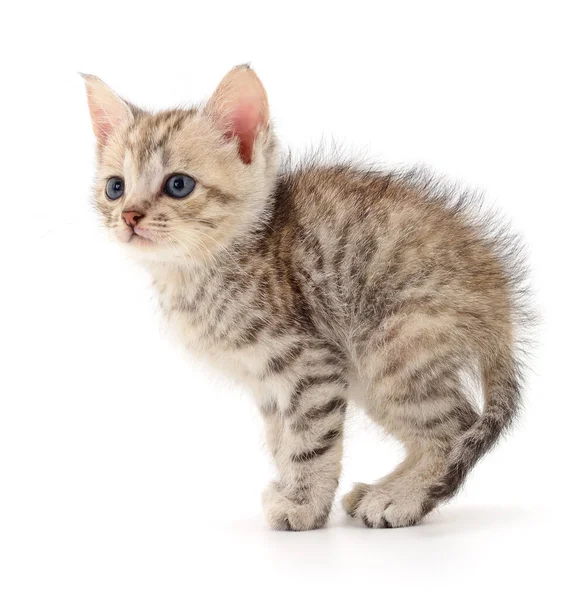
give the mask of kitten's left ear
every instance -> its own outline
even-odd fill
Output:
[[[237,137],[239,142],[239,150],[242,161],[247,164],[252,163],[254,142],[259,133],[269,127],[269,105],[266,92],[261,82],[254,71],[247,65],[242,65],[234,68],[222,79],[205,109],[212,117],[227,138]]]
[[[101,80],[97,76],[82,74],[86,87],[88,104],[94,132],[100,145],[105,145],[112,134],[120,127],[129,122],[133,119],[133,114],[129,105]]]

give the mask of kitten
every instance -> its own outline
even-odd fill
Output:
[[[97,148],[96,206],[113,236],[151,272],[163,314],[192,353],[210,361],[246,383],[255,395],[266,425],[268,442],[280,475],[262,496],[266,517],[272,529],[309,530],[326,524],[339,480],[346,409],[351,387],[362,390],[360,405],[373,420],[406,445],[406,458],[395,470],[372,485],[360,483],[342,499],[346,511],[371,528],[415,525],[440,502],[453,497],[478,459],[491,448],[512,421],[520,404],[521,375],[516,353],[515,327],[521,311],[521,266],[516,245],[510,246],[469,209],[468,197],[455,200],[419,173],[389,174],[352,167],[314,164],[282,169],[265,91],[254,71],[244,65],[230,70],[204,107],[148,113],[124,101],[95,76],[84,76]],[[461,384],[464,369],[475,369],[484,387],[486,406],[480,415]]]

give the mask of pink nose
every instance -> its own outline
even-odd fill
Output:
[[[143,218],[144,215],[138,212],[134,211],[124,211],[121,216],[126,223],[129,227],[133,227],[137,225],[139,221]]]

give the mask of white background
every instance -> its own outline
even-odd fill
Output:
[[[542,593],[570,599],[585,593],[587,388],[586,383],[586,262],[588,95],[586,90],[587,24],[582,2],[253,2],[108,2],[4,3],[0,20],[2,27],[0,302],[0,598],[122,599],[371,597],[524,598]],[[509,217],[526,239],[541,322],[528,385],[526,411],[515,432],[478,466],[461,495],[418,527],[401,530],[366,530],[345,517],[338,505],[327,529],[300,534],[270,532],[261,515],[259,494],[273,473],[263,446],[261,422],[248,396],[197,367],[165,338],[146,275],[107,241],[89,205],[94,143],[78,70],[97,74],[124,96],[144,107],[160,108],[203,100],[231,66],[250,60],[267,86],[275,123],[285,147],[297,150],[331,139],[388,165],[424,162],[454,180],[485,190],[488,201]],[[341,493],[357,480],[370,481],[390,471],[401,455],[399,447],[356,414],[349,422]]]

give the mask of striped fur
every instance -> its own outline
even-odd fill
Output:
[[[347,511],[370,527],[400,527],[417,523],[440,502],[456,493],[471,468],[510,425],[520,405],[521,370],[517,357],[517,328],[522,319],[523,273],[516,243],[493,228],[491,221],[475,213],[475,196],[450,193],[422,172],[386,173],[346,165],[324,166],[308,160],[299,166],[280,165],[276,141],[267,116],[267,101],[261,84],[251,69],[240,66],[229,73],[207,106],[149,114],[120,100],[96,78],[86,78],[90,105],[98,140],[98,167],[95,200],[107,228],[152,274],[162,312],[183,344],[195,355],[219,367],[250,386],[266,423],[268,441],[279,475],[264,495],[265,513],[272,528],[294,530],[312,529],[326,524],[339,478],[347,401],[358,401],[368,415],[407,446],[405,462],[373,485],[358,484],[342,501]],[[241,97],[254,98],[253,137],[244,137],[234,122],[230,134],[218,107],[239,115]],[[195,191],[183,201],[162,194],[163,181],[172,173],[186,173],[198,181]],[[461,376],[466,369],[476,372],[484,384],[486,403],[481,416],[467,396]],[[122,210],[140,211],[148,239],[135,235],[121,218]],[[114,175],[125,179],[125,195],[114,203],[104,196],[105,182]],[[350,389],[362,389],[361,397],[349,397]],[[105,127],[100,120],[104,112],[112,113]]]

